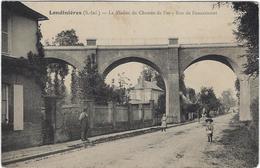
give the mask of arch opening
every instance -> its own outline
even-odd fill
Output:
[[[155,111],[154,118],[149,119],[153,119],[155,123],[153,124],[159,124],[163,113],[165,113],[166,104],[165,95],[166,97],[166,92],[164,79],[158,69],[155,65],[148,61],[143,59],[124,59],[115,62],[111,65],[104,71],[105,75],[105,82],[109,85],[116,90],[122,89],[126,91],[124,94],[128,97],[128,103],[132,108],[136,108],[142,111],[150,104]],[[139,119],[143,118],[144,120],[148,116],[149,110],[140,114]],[[135,109],[133,112],[134,118],[138,119]],[[150,111],[150,115],[152,116],[152,111]],[[151,63],[153,67],[151,65],[150,67]]]
[[[115,61],[106,67],[104,71],[102,73],[105,78],[109,72],[118,66],[122,64],[128,63],[131,62],[136,62],[140,63],[145,64],[153,68],[154,69],[164,77],[164,75],[159,67],[154,63],[153,62],[143,58],[137,57],[125,57],[127,58],[120,59]]]
[[[236,72],[236,66],[234,69],[234,64],[232,64],[223,58],[219,59],[210,59],[213,57],[203,57],[205,58],[198,59],[194,61],[187,67],[183,73],[185,77],[185,84],[187,88],[188,92],[187,97],[191,98],[200,106],[200,110],[197,110],[196,116],[202,117],[202,114],[205,113],[208,117],[212,117],[232,111],[238,112],[239,101],[239,89],[241,88],[236,88],[235,84],[238,79],[238,76]],[[183,114],[187,114],[186,117],[190,117],[189,115],[189,111]],[[189,91],[192,91],[192,95],[190,95]]]
[[[56,58],[45,58],[45,59],[47,63],[47,72],[46,76],[47,80],[46,79],[45,94],[48,96],[56,96],[60,98],[61,98],[63,104],[70,103],[71,103],[72,97],[73,97],[72,92],[72,86],[71,86],[73,82],[72,79],[73,79],[73,75],[76,75],[78,69],[72,64],[62,59]]]

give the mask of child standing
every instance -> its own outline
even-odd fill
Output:
[[[161,126],[162,130],[160,131],[165,131],[166,132],[167,123],[167,119],[166,114],[163,114],[161,121]]]
[[[213,132],[214,128],[212,122],[214,121],[210,118],[209,118],[207,119],[206,120],[207,124],[206,127],[206,131],[208,139],[208,142],[212,142]]]

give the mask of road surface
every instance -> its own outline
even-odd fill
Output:
[[[205,128],[198,122],[167,129],[167,132],[156,132],[104,143],[83,149],[78,149],[64,153],[52,155],[44,158],[36,159],[18,163],[7,165],[7,167],[26,167],[71,168],[173,168],[177,168],[204,167],[202,168],[225,166],[218,162],[222,161],[208,159],[208,158],[205,152],[217,150],[217,149],[222,147],[216,143],[221,137],[223,130],[229,128],[228,122],[229,123],[234,114],[226,114],[228,115],[221,116],[214,119],[214,124],[215,130],[213,138],[213,143],[208,143],[207,140]]]

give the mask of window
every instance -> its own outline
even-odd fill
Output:
[[[4,124],[8,124],[9,122],[9,88],[10,90],[9,85],[5,84],[2,84],[2,123]]]
[[[23,102],[24,104],[23,97],[23,85],[12,85],[12,88],[10,85],[3,83],[2,84],[2,113],[1,111],[2,119],[2,123],[3,129],[4,131],[17,130],[23,130],[24,128],[24,107]]]
[[[8,49],[9,48],[8,41],[8,17],[7,13],[3,10],[2,15],[2,51],[3,53],[7,53],[9,52]]]

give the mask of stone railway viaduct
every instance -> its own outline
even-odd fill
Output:
[[[240,56],[246,53],[246,48],[240,45],[228,43],[206,44],[178,44],[178,38],[170,38],[168,44],[156,45],[96,45],[96,39],[91,39],[87,40],[87,46],[53,46],[45,47],[45,58],[52,60],[62,60],[78,69],[83,68],[85,59],[89,55],[93,56],[93,58],[97,63],[99,72],[106,76],[114,68],[121,64],[129,62],[138,62],[146,64],[157,70],[163,77],[166,87],[166,113],[169,123],[181,121],[180,114],[179,85],[179,77],[189,66],[197,62],[205,60],[214,60],[223,63],[233,70],[240,82],[240,120],[251,120],[250,109],[250,104],[254,96],[250,94],[256,94],[254,89],[252,87],[257,81],[256,79],[252,79],[243,74],[243,64],[246,63],[246,58]]]

